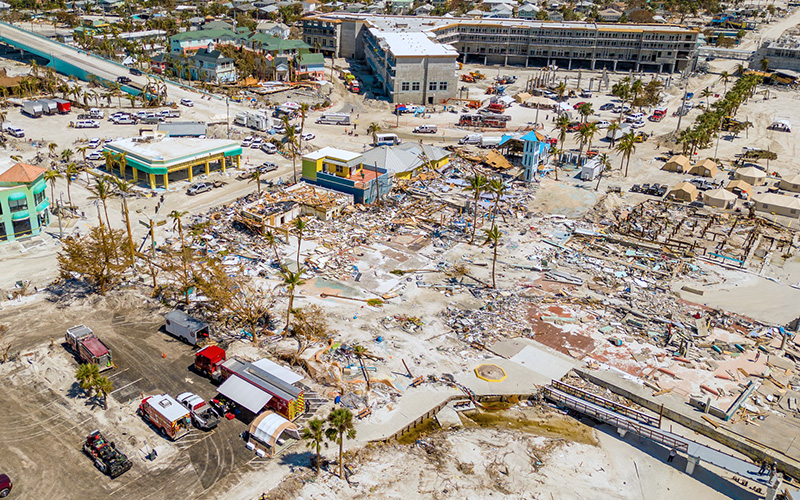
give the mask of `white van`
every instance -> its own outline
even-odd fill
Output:
[[[100,124],[97,120],[79,120],[75,122],[74,123],[74,127],[77,128],[99,128]]]
[[[21,128],[9,125],[8,125],[4,127],[5,132],[12,136],[12,137],[19,138],[23,138],[25,135],[24,130]]]
[[[465,144],[480,145],[483,140],[483,134],[470,134],[459,140],[459,144]]]
[[[379,146],[386,145],[392,146],[400,144],[402,141],[397,135],[392,133],[386,134],[376,134],[376,141],[375,146]]]
[[[438,129],[439,128],[435,125],[422,125],[418,126],[413,129],[413,133],[437,133]]]
[[[630,123],[637,122],[643,120],[644,116],[644,114],[640,112],[638,113],[633,113],[627,116],[626,117],[626,122]]]

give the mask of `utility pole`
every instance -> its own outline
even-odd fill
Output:
[[[687,90],[688,82],[684,84],[684,92],[681,104],[681,106],[678,111],[678,121],[676,129],[676,134],[678,134],[680,130],[680,126],[682,117],[684,112],[686,111],[685,106],[687,95]]]
[[[63,198],[63,192],[61,192],[60,195],[60,200],[57,213],[58,214],[59,232],[59,240],[63,240],[62,216]]]
[[[227,135],[227,139],[230,139],[230,117],[229,100],[229,96],[226,95],[226,115]]]

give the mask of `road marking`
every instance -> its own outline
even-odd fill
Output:
[[[110,394],[113,394],[118,391],[136,383],[140,381],[143,377],[140,378],[127,384],[112,391]]]
[[[113,374],[107,377],[107,378],[111,378],[115,377],[120,374],[123,373],[129,369],[127,368],[124,369],[120,371],[116,372]]]
[[[213,434],[207,434],[207,435],[201,438],[191,442],[184,441],[180,443],[177,443],[176,446],[177,447],[182,451],[184,451],[198,443],[204,441],[204,440],[209,438]],[[187,444],[188,442],[188,446],[180,446],[183,444]]]

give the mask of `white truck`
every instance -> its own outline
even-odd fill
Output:
[[[321,117],[316,120],[316,124],[325,124],[342,125],[349,126],[351,123],[351,118],[350,114],[346,113],[324,113]]]
[[[165,315],[165,330],[172,335],[179,338],[192,345],[197,345],[198,341],[208,338],[210,333],[210,326],[206,323],[190,316],[184,312],[179,310],[175,310]]]
[[[481,145],[483,140],[483,134],[469,134],[459,140],[459,144],[466,145]]]
[[[43,116],[43,106],[39,102],[35,101],[24,101],[22,104],[22,113],[34,118],[37,118]]]
[[[489,137],[483,136],[479,145],[482,148],[493,149],[499,146],[501,141],[502,141],[502,137],[498,136],[491,136]]]

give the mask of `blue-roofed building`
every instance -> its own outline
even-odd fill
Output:
[[[550,148],[546,141],[546,137],[537,131],[532,131],[521,137],[524,144],[522,162],[524,169],[523,180],[528,181],[532,181],[540,165],[546,164],[549,160]]]

